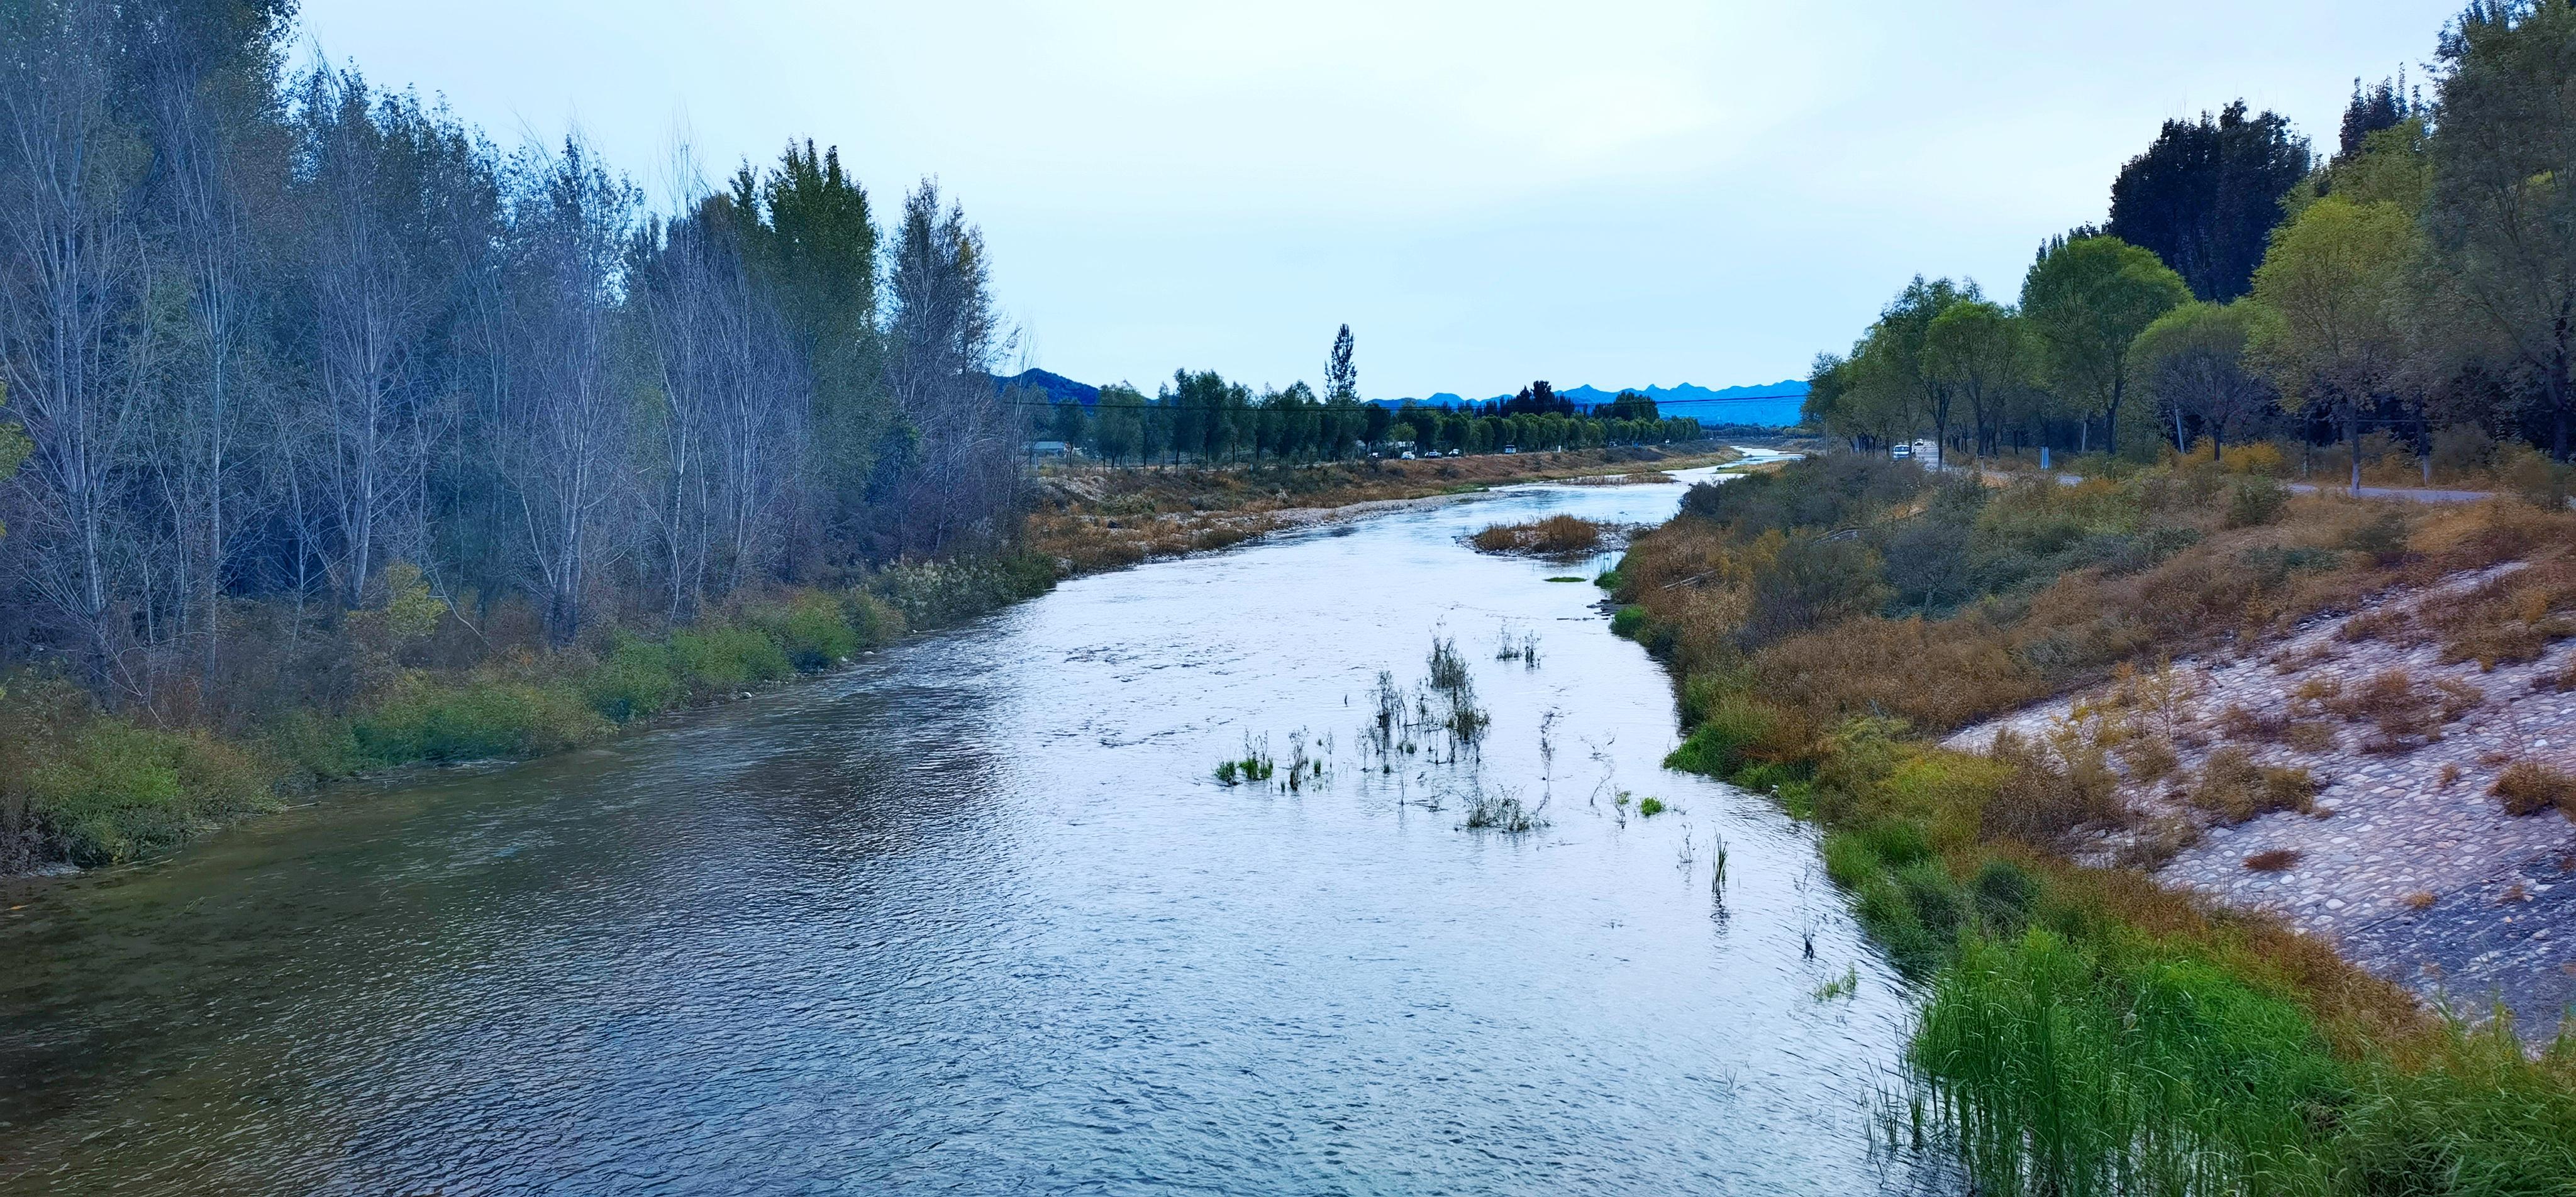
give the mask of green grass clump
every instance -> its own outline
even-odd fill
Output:
[[[2040,929],[2016,939],[1972,943],[1936,983],[1911,1052],[1959,1153],[1983,1192],[2005,1193],[2326,1193],[2330,1162],[2313,1116],[2343,1100],[2346,1079],[2322,1037],[2296,1004],[2256,991],[2211,964],[2154,949],[2108,956]]]
[[[1631,605],[1622,607],[1614,614],[1610,629],[1613,634],[1620,637],[1634,639],[1644,630],[1648,621],[1645,610],[1641,606]]]
[[[1683,743],[1667,756],[1663,767],[1720,778],[1730,777],[1751,763],[1746,753],[1767,741],[1780,727],[1776,711],[1737,692],[1708,692],[1695,684],[1685,690],[1685,717],[1696,725]]]
[[[350,735],[359,759],[378,765],[526,757],[597,742],[608,737],[613,728],[576,685],[563,681],[542,683],[482,678],[447,684],[416,677],[401,685],[392,697],[350,721]]]
[[[753,627],[712,627],[699,630],[675,632],[668,643],[676,669],[695,687],[712,691],[739,690],[790,676],[796,671],[784,648],[772,637]]]
[[[1657,797],[1648,796],[1638,802],[1638,812],[1641,817],[1650,818],[1660,814],[1669,809],[1665,803]]]
[[[0,871],[52,860],[92,866],[129,862],[168,849],[228,817],[273,806],[276,767],[264,754],[196,733],[146,728],[101,712],[80,688],[58,677],[22,673],[0,688]]]

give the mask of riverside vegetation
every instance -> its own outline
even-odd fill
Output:
[[[1641,444],[1698,435],[1640,400],[1585,416],[1544,394],[1510,411],[1393,413],[1358,401],[1349,330],[1334,343],[1323,398],[1301,383],[1259,398],[1209,372],[1180,372],[1156,398],[1113,386],[1097,419],[996,381],[1014,340],[996,313],[983,237],[958,205],[925,180],[888,214],[829,148],[802,141],[714,182],[677,169],[678,193],[657,207],[580,137],[506,148],[438,106],[321,60],[292,69],[293,4],[41,0],[0,28],[0,521],[0,870],[138,860],[315,779],[412,762],[527,756],[588,743],[668,709],[714,700],[1045,588],[1061,575],[1256,535],[1271,506],[1419,494],[1615,460],[1669,461]],[[1073,440],[1174,466],[1033,493],[1026,444],[1069,421]],[[1135,541],[1118,524],[1166,500],[1192,512],[1239,511],[1245,526]],[[1370,455],[1445,439],[1465,448],[1570,447],[1575,453],[1377,464]],[[1095,518],[1068,494],[1084,485],[1109,513]]]
[[[1922,1087],[1886,1124],[1893,1147],[1954,1150],[1987,1192],[2558,1193],[2576,1186],[2576,1034],[2531,1059],[2508,1025],[2451,1022],[2268,918],[2217,909],[2121,867],[2079,867],[2064,855],[2081,832],[2123,818],[2099,762],[2003,744],[1990,756],[1941,749],[1939,733],[2175,654],[2274,636],[2314,614],[2503,561],[2533,561],[2524,574],[2550,577],[2576,542],[2576,517],[2513,501],[2415,511],[2282,491],[2279,480],[2201,457],[2076,486],[1943,477],[1870,455],[1840,454],[1690,492],[1675,520],[1641,536],[1604,583],[1623,605],[1618,626],[1669,663],[1688,735],[1667,763],[1761,791],[1823,828],[1825,868],[1925,1002],[1910,1061]],[[2576,592],[2535,585],[2446,628],[2468,653],[2576,636]],[[2248,803],[2279,786],[2250,770]]]

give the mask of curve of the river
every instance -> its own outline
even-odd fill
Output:
[[[1669,516],[1680,487],[1523,486],[1081,580],[962,630],[915,640],[841,673],[592,751],[517,766],[415,775],[234,829],[170,861],[45,887],[0,921],[0,1192],[19,1193],[1851,1193],[1895,1180],[1869,1150],[1871,1098],[1901,1048],[1906,1004],[1821,877],[1808,836],[1757,798],[1658,768],[1675,735],[1667,680],[1636,646],[1609,636],[1585,568],[1474,554],[1459,539],[1477,526],[1560,511],[1637,523]],[[1415,683],[1434,635],[1455,637],[1495,724],[1477,762],[1374,764],[1360,737],[1378,670]],[[1218,785],[1211,767],[1265,735],[1283,773],[1298,731],[1331,771],[1295,792]],[[1516,836],[1461,827],[1474,789],[1544,802],[1545,829]],[[1538,644],[1538,666],[1495,658],[1505,633]],[[1620,789],[1679,808],[1645,819],[1615,804]],[[1714,843],[1724,839],[1726,888],[1712,894]],[[1818,997],[1851,971],[1856,994]]]

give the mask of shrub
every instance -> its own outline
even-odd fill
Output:
[[[2117,798],[2117,781],[2097,750],[2076,750],[2071,759],[2057,750],[2037,746],[2007,731],[1997,735],[1989,755],[2010,768],[2008,778],[1982,812],[1981,829],[1987,837],[2015,840],[2036,846],[2055,846],[2083,827],[2125,824],[2130,814]]]
[[[2571,819],[2576,819],[2576,777],[2536,761],[2524,759],[2516,761],[2503,770],[2490,789],[2491,795],[2501,798],[2508,813],[2517,816],[2533,815],[2554,806]]]
[[[794,669],[805,671],[820,670],[857,653],[868,644],[858,630],[851,625],[846,607],[837,599],[825,593],[809,591],[795,596],[780,606],[753,610],[748,621],[775,641]]]
[[[670,646],[621,633],[613,637],[607,654],[585,680],[584,687],[592,706],[608,719],[620,723],[657,714],[678,703],[687,693]]]
[[[144,728],[96,711],[76,688],[56,679],[23,679],[0,695],[0,767],[0,835],[18,843],[0,842],[0,865],[30,849],[34,857],[65,860],[84,867],[128,862],[168,850],[221,819],[273,805],[277,768],[262,757],[203,735]]]
[[[1773,709],[1743,694],[1730,693],[1710,698],[1702,709],[1698,726],[1663,762],[1666,768],[1718,778],[1730,777],[1749,762],[1746,752],[1762,744],[1778,729],[1780,720]]]
[[[611,726],[571,684],[476,678],[454,685],[413,678],[375,708],[349,721],[357,756],[373,764],[394,765],[420,761],[442,762],[534,756],[605,739]]]
[[[173,848],[218,818],[268,806],[274,798],[269,775],[248,755],[205,737],[143,729],[103,717],[93,721],[27,779],[32,814],[61,857],[83,867],[126,862]]]
[[[1613,617],[1610,629],[1613,634],[1625,638],[1635,639],[1647,624],[1647,614],[1643,606],[1629,605],[1618,609]]]
[[[1592,552],[1600,546],[1608,525],[1563,513],[1534,521],[1511,525],[1491,524],[1470,536],[1470,543],[1480,551],[1502,554],[1529,554],[1545,556],[1569,556]]]
[[[688,684],[701,691],[734,691],[792,675],[794,668],[783,649],[767,635],[750,627],[713,627],[674,633],[669,646],[672,657]]]
[[[2244,528],[2265,525],[2274,521],[2288,501],[2289,493],[2285,486],[2268,478],[2251,478],[2238,482],[2231,487],[2228,507],[2224,522],[2227,528]]]
[[[2342,546],[2380,565],[2392,564],[2404,557],[2407,550],[2409,530],[2405,517],[2397,511],[2387,511],[2347,533]]]
[[[2198,780],[2187,792],[2187,801],[2223,826],[2235,826],[2267,813],[2286,810],[2312,811],[2313,798],[2319,787],[2306,768],[2257,765],[2243,748],[2231,745],[2215,750],[2204,763]]]

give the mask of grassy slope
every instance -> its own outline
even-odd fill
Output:
[[[1627,628],[1674,667],[1689,737],[1670,763],[1763,790],[1824,827],[1827,870],[1903,970],[1923,983],[1924,1018],[1913,1050],[1921,1140],[1960,1151],[1983,1185],[1998,1192],[2576,1193],[2576,1041],[2532,1062],[2506,1028],[2472,1031],[2440,1021],[2314,941],[2157,887],[2142,872],[2074,867],[2059,851],[2077,828],[2113,817],[2098,761],[2031,750],[1976,757],[1937,749],[1925,736],[2230,636],[2260,638],[2370,593],[2513,557],[2551,557],[2576,544],[2576,521],[2517,506],[2402,512],[2326,498],[2287,499],[2270,480],[2192,465],[2077,486],[1938,487],[1919,471],[1844,457],[1698,493],[1679,520],[1640,539],[1612,580]],[[2569,633],[2570,594],[2534,593],[2458,624],[2456,636],[2508,651]]]
[[[246,734],[224,738],[196,729],[163,729],[99,709],[81,688],[60,677],[26,673],[0,689],[0,873],[59,861],[85,866],[124,863],[166,851],[233,818],[276,807],[282,788],[409,764],[532,757],[598,742],[667,712],[723,700],[804,672],[817,672],[915,629],[954,622],[1051,586],[1055,575],[1044,561],[1026,556],[984,563],[916,566],[887,571],[860,588],[792,590],[735,603],[683,629],[600,629],[570,650],[502,650],[465,669],[405,665],[441,619],[435,607],[407,635],[385,609],[352,613],[342,622],[360,691],[350,702],[293,707],[269,716]]]

